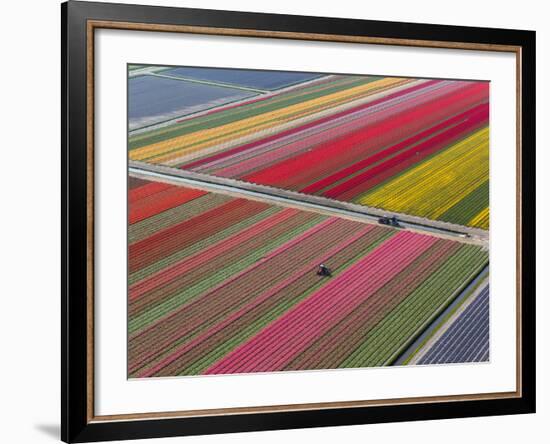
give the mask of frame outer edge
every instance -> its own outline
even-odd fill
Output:
[[[64,442],[86,442],[102,440],[129,439],[311,427],[483,416],[535,412],[535,304],[533,256],[535,245],[534,171],[535,159],[535,32],[493,29],[312,17],[113,4],[71,1],[61,5],[62,113],[62,242],[62,384],[61,435]],[[88,196],[86,150],[88,140],[86,132],[86,24],[88,19],[116,20],[163,23],[182,22],[197,26],[221,27],[227,22],[229,26],[253,29],[250,23],[260,20],[259,29],[297,29],[303,26],[305,33],[326,24],[339,35],[364,35],[373,28],[373,35],[394,34],[406,39],[416,36],[430,40],[430,35],[439,32],[443,40],[454,41],[459,33],[465,33],[465,41],[518,45],[522,47],[522,81],[521,107],[531,113],[521,121],[523,148],[520,168],[523,193],[520,197],[522,220],[521,264],[523,272],[521,284],[524,308],[520,314],[522,322],[522,397],[481,401],[441,402],[436,405],[424,404],[315,410],[275,413],[242,414],[168,419],[98,422],[89,421],[88,412],[86,343],[87,333],[87,303],[80,297],[86,294],[87,273],[86,264],[86,224],[88,215],[85,203]]]
[[[522,94],[521,107],[523,111],[521,123],[522,132],[521,136],[522,156],[521,160],[522,186],[519,206],[522,212],[521,223],[521,276],[522,298],[523,302],[521,307],[522,325],[522,351],[521,355],[522,369],[522,398],[527,413],[536,413],[536,269],[535,265],[536,243],[536,151],[536,33],[532,31],[525,31],[522,49],[522,67],[521,71],[522,83]]]
[[[63,322],[62,333],[62,366],[65,372],[62,395],[62,439],[66,442],[76,442],[89,426],[87,419],[87,300],[87,241],[86,230],[87,212],[86,197],[87,193],[86,126],[86,21],[91,9],[99,6],[70,1],[62,4],[62,59],[64,75],[62,115],[63,147],[62,186],[65,187],[62,206],[65,229],[62,242],[62,266],[63,270],[62,295]]]
[[[61,389],[61,425],[60,432],[62,441],[67,442],[69,434],[68,403],[67,397],[68,393],[68,389],[66,382],[68,377],[67,338],[68,319],[67,304],[67,258],[66,254],[67,244],[67,186],[66,173],[67,151],[68,147],[67,142],[67,100],[68,96],[67,91],[68,86],[67,81],[67,3],[62,3],[60,11],[61,15],[61,109],[62,116],[61,121],[61,198],[61,282]]]

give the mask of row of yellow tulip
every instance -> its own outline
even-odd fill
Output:
[[[380,186],[364,194],[357,199],[359,203],[392,211],[410,214],[428,218],[445,220],[445,214],[477,190],[480,185],[488,181],[489,171],[489,131],[487,127],[477,131],[471,135],[431,158]],[[468,211],[476,211],[468,219],[467,225],[487,229],[489,225],[488,195],[483,193],[475,199],[480,199],[476,205],[469,206]]]

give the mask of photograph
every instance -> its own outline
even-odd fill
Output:
[[[490,362],[489,215],[490,80],[399,77],[383,75],[260,70],[219,67],[154,65],[127,63],[128,225],[127,378],[151,378],[367,368],[387,366],[485,364]]]
[[[2,33],[3,136],[2,207],[2,304],[1,444],[95,443],[216,444],[477,444],[539,444],[550,423],[550,324],[545,318],[550,311],[550,231],[544,225],[550,218],[550,132],[546,131],[550,105],[550,28],[543,1],[526,0],[513,6],[468,0],[448,6],[435,0],[379,2],[292,0],[32,0],[6,3]]]
[[[536,409],[535,223],[541,219],[535,212],[536,33],[526,25],[512,30],[499,21],[474,23],[469,14],[460,13],[452,20],[385,19],[381,16],[341,16],[335,8],[327,16],[305,13],[190,8],[173,5],[116,4],[71,0],[61,6],[62,271],[61,276],[61,438],[68,443],[391,423],[533,413]]]

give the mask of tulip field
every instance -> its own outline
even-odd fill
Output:
[[[426,161],[385,184],[366,194],[360,199],[361,203],[372,206],[391,209],[400,213],[420,214],[428,218],[450,221],[464,225],[469,224],[483,228],[488,228],[488,209],[487,205],[488,187],[487,167],[488,163],[488,152],[486,148],[488,139],[488,129],[483,129],[453,146],[439,155]],[[445,185],[453,183],[451,190]],[[434,194],[433,189],[441,190]]]
[[[128,319],[127,376],[133,378],[213,375],[413,365],[486,362],[489,358],[489,143],[489,82],[481,81],[298,72],[144,65],[135,64],[128,67]]]
[[[471,301],[464,303],[465,307],[452,319],[439,329],[435,338],[415,355],[415,364],[425,365],[432,364],[462,363],[475,362],[485,362],[489,360],[489,286],[485,285],[478,293],[474,295]]]
[[[379,366],[391,364],[399,350],[487,264],[488,256],[484,248],[422,234],[391,228],[189,188],[131,178],[129,194],[129,322],[128,372],[131,377],[242,373],[313,369]],[[320,276],[315,272],[321,262],[330,268],[332,276]]]
[[[181,115],[165,123],[129,133],[129,159],[299,192],[425,218],[485,229],[489,228],[489,82],[348,75],[332,75],[244,70],[222,70],[199,68],[172,68],[152,74],[131,77],[129,85],[141,88],[133,103],[130,95],[130,119],[135,108],[141,120],[158,119],[157,103],[152,97],[166,94],[166,118]],[[146,116],[148,108],[154,116]]]

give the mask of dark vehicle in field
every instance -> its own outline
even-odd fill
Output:
[[[394,227],[400,227],[399,221],[398,220],[395,216],[389,217],[383,216],[378,219],[378,222],[383,225],[388,225]]]
[[[325,276],[330,277],[332,274],[331,269],[324,265],[325,264],[321,264],[318,266],[317,275],[321,276]]]

